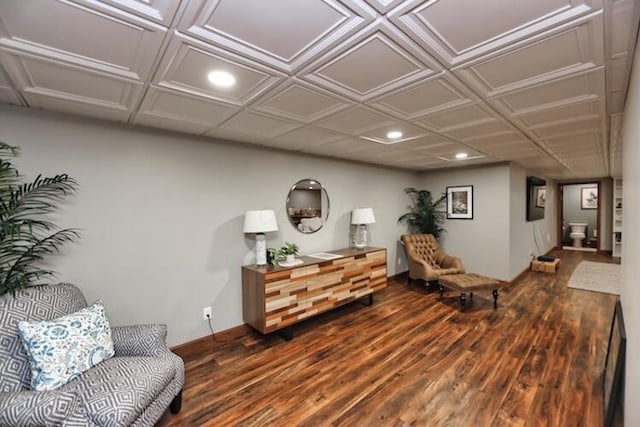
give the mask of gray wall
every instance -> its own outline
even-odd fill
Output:
[[[509,165],[502,165],[471,169],[452,169],[424,174],[422,188],[430,191],[434,197],[446,192],[446,187],[473,185],[473,219],[448,219],[443,228],[447,231],[440,237],[440,243],[446,252],[461,258],[467,271],[474,272],[509,281],[509,264],[504,262],[509,258],[508,248],[509,230],[507,226],[509,219]]]
[[[530,260],[529,252],[541,255],[553,247],[555,240],[554,222],[555,214],[555,197],[552,184],[547,186],[547,206],[545,210],[545,220],[526,222],[526,170],[516,165],[503,164],[495,166],[480,167],[471,169],[452,169],[444,171],[424,173],[422,186],[436,196],[446,191],[447,186],[473,185],[474,209],[473,220],[450,219],[445,222],[446,231],[441,239],[442,246],[448,253],[462,257],[466,270],[509,281],[528,268]],[[534,232],[538,243],[537,247],[534,240]]]
[[[586,242],[593,237],[593,232],[597,227],[597,209],[587,210],[581,208],[581,188],[597,188],[597,184],[565,184],[563,187],[563,216],[566,223],[588,223],[588,233]],[[609,209],[610,204],[606,206],[601,205],[601,209]]]
[[[526,209],[527,191],[526,178],[533,173],[517,165],[511,165],[510,169],[509,190],[510,209],[509,224],[509,266],[510,276],[512,280],[529,267],[531,259],[530,253],[538,256],[546,253],[556,245],[556,232],[555,223],[557,214],[556,203],[556,187],[554,182],[547,178],[543,177],[546,181],[546,193],[544,218],[539,220],[527,222],[526,217]]]
[[[621,299],[626,330],[627,344],[624,399],[625,403],[625,413],[624,426],[640,426],[640,407],[637,403],[640,399],[640,330],[640,307],[637,303],[640,299],[640,264],[637,257],[640,252],[640,227],[637,220],[640,216],[640,169],[636,163],[640,156],[640,123],[638,119],[640,115],[640,52],[637,45],[625,108],[622,137],[623,141],[623,211],[622,280]]]
[[[275,209],[280,231],[266,235],[268,246],[280,246],[285,240],[298,243],[301,255],[345,247],[349,244],[350,212],[355,207],[373,207],[377,222],[369,226],[370,245],[388,248],[389,275],[406,270],[406,261],[397,241],[404,230],[395,222],[408,204],[403,188],[418,185],[418,173],[253,148],[233,143],[216,143],[206,139],[4,106],[0,110],[0,141],[22,147],[23,153],[15,163],[25,176],[32,178],[38,173],[50,175],[65,171],[80,182],[80,193],[67,203],[57,222],[61,226],[83,228],[83,236],[79,243],[64,248],[64,255],[52,260],[60,280],[79,284],[90,301],[103,299],[113,325],[159,322],[169,324],[169,345],[179,344],[209,334],[207,324],[201,320],[202,307],[212,305],[214,330],[221,331],[242,324],[241,266],[254,262],[254,238],[242,233],[244,211],[255,209]],[[287,218],[285,204],[289,189],[298,179],[317,178],[327,189],[332,208],[326,226],[314,234],[303,234],[294,229]]]

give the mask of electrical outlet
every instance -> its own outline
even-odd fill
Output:
[[[529,257],[533,259],[534,257],[535,259],[535,255],[533,251],[530,251],[529,253]]]
[[[203,308],[202,313],[203,320],[207,320],[211,318],[212,314],[212,308],[209,306]]]

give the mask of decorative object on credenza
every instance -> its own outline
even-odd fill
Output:
[[[448,187],[446,188],[447,200],[447,219],[473,219],[473,186],[469,185],[470,186],[462,186]]]
[[[317,258],[325,260],[331,260],[336,259],[341,257],[341,255],[335,254],[334,253],[320,252],[321,253],[317,253],[306,255],[309,257]]]
[[[407,188],[403,191],[410,197],[412,204],[406,207],[410,210],[398,218],[398,223],[406,223],[408,227],[408,232],[415,234],[431,234],[437,238],[445,231],[442,226],[445,219],[445,213],[442,205],[446,198],[444,194],[439,199],[433,199],[430,191],[413,188]]]
[[[278,264],[285,266],[291,266],[296,265],[303,262],[300,260],[296,260],[295,255],[298,255],[299,247],[295,243],[285,242],[283,247],[279,248],[280,249],[270,248],[267,250],[268,254],[268,261],[274,266]]]
[[[352,211],[351,220],[351,224],[357,227],[354,243],[354,247],[361,249],[365,248],[367,245],[367,225],[370,224],[375,223],[375,218],[374,213],[372,208],[357,208]]]
[[[253,210],[251,211],[246,211],[243,229],[244,233],[256,233],[256,265],[267,265],[266,248],[266,242],[265,233],[268,232],[278,231],[278,226],[276,220],[274,210]]]
[[[325,188],[317,179],[304,179],[295,183],[291,188],[288,194],[286,204],[288,217],[293,226],[299,231],[306,234],[313,233],[321,229],[327,220],[329,212],[329,199]]]
[[[42,261],[46,256],[58,253],[63,244],[73,241],[80,236],[77,229],[60,229],[48,220],[47,216],[56,211],[60,202],[67,196],[75,193],[78,185],[76,181],[64,173],[51,177],[43,177],[39,174],[31,183],[23,183],[20,175],[10,161],[21,153],[19,148],[0,142],[0,242],[0,257],[2,264],[0,271],[0,295],[7,293],[14,295],[17,290],[53,275],[53,271],[42,266]]]
[[[598,187],[581,187],[581,209],[585,210],[592,209],[597,209],[598,205]]]
[[[622,388],[625,366],[626,340],[626,334],[621,303],[617,301],[614,312],[609,339],[603,379],[604,405],[604,423],[605,427],[611,426],[613,422],[616,409],[622,392]]]

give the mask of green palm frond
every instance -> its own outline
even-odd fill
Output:
[[[19,183],[19,175],[17,170],[13,166],[10,159],[14,158],[19,155],[20,151],[19,147],[14,147],[0,141],[0,198],[5,198],[10,186]]]
[[[77,186],[77,182],[65,174],[61,174],[50,178],[43,178],[39,174],[32,183],[26,183],[16,187],[11,186],[7,198],[3,197],[0,207],[0,221],[10,220],[50,214],[57,209],[57,203],[61,202],[65,196],[74,193]]]
[[[51,177],[43,177],[39,175],[31,182],[21,184],[19,172],[13,167],[10,159],[19,154],[19,149],[0,142],[0,295],[8,292],[14,294],[16,290],[22,288],[53,274],[52,271],[41,266],[41,262],[48,256],[59,252],[64,244],[74,241],[81,235],[77,229],[67,229],[59,230],[55,224],[48,220],[47,216],[56,211],[60,202],[67,196],[76,192],[77,182],[64,173]]]
[[[398,219],[398,223],[406,223],[411,233],[432,234],[437,238],[445,231],[442,226],[445,220],[445,212],[442,205],[446,198],[445,193],[438,199],[433,198],[430,191],[426,190],[421,190],[411,187],[404,190],[406,194],[410,197],[412,204],[407,206],[408,212],[402,215]]]

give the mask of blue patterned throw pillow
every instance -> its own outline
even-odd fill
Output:
[[[102,361],[114,356],[114,348],[110,328],[102,301],[98,301],[92,305],[77,312],[48,321],[21,321],[18,326],[19,334],[30,361],[32,377],[31,382],[32,389],[38,391],[53,390],[61,386]]]

